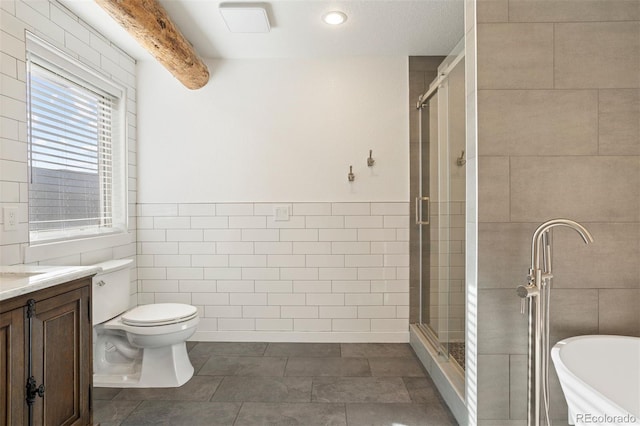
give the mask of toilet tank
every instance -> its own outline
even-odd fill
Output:
[[[133,262],[130,258],[129,259],[113,260],[94,265],[101,269],[92,279],[92,317],[94,325],[104,322],[124,312],[129,308],[130,298],[130,269]]]

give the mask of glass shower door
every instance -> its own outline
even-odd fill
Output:
[[[432,97],[423,104],[419,112],[420,116],[420,196],[417,202],[416,222],[420,225],[420,288],[421,292],[420,325],[424,332],[436,345],[443,356],[448,357],[449,351],[449,338],[448,334],[449,312],[449,228],[448,224],[449,208],[449,197],[448,178],[448,163],[445,159],[449,157],[446,134],[448,126],[446,122],[447,115],[442,113],[442,109],[447,107],[447,84],[442,84]]]
[[[460,366],[464,369],[465,301],[465,267],[464,258],[465,236],[465,184],[466,180],[465,165],[465,104],[464,57],[452,66],[446,76],[442,76],[431,89],[430,94],[419,110],[420,135],[419,154],[420,158],[419,181],[419,196],[417,200],[416,222],[420,228],[419,254],[420,262],[420,327],[444,357],[452,356]]]

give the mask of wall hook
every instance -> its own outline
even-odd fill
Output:
[[[372,167],[375,163],[375,161],[372,157],[372,150],[370,150],[369,153],[369,157],[367,159],[367,163],[368,167]]]
[[[355,180],[355,176],[352,170],[353,165],[350,165],[350,167],[348,175],[348,180],[349,182],[353,182]]]
[[[466,164],[466,159],[464,158],[465,156],[465,151],[463,150],[462,149],[460,157],[457,158],[456,163],[458,166],[462,166]]]

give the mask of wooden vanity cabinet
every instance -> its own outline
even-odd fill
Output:
[[[3,312],[5,301],[1,301],[0,306],[0,425],[17,425],[24,424],[23,413],[24,415],[26,377],[24,367],[24,345],[25,341],[24,328],[24,316],[22,308]]]
[[[35,388],[44,385],[43,397],[36,395],[32,408],[32,425],[88,425],[92,423],[91,401],[92,369],[91,277],[89,277],[48,288],[0,302],[0,425],[28,425],[29,409],[27,402],[27,388],[29,360],[29,345],[31,345],[32,376],[35,380]],[[31,339],[29,340],[29,318],[31,314]]]

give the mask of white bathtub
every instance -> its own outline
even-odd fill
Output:
[[[569,423],[579,425],[640,425],[640,338],[622,336],[592,335],[568,338],[557,343],[551,351],[551,356],[561,384],[569,409]]]

